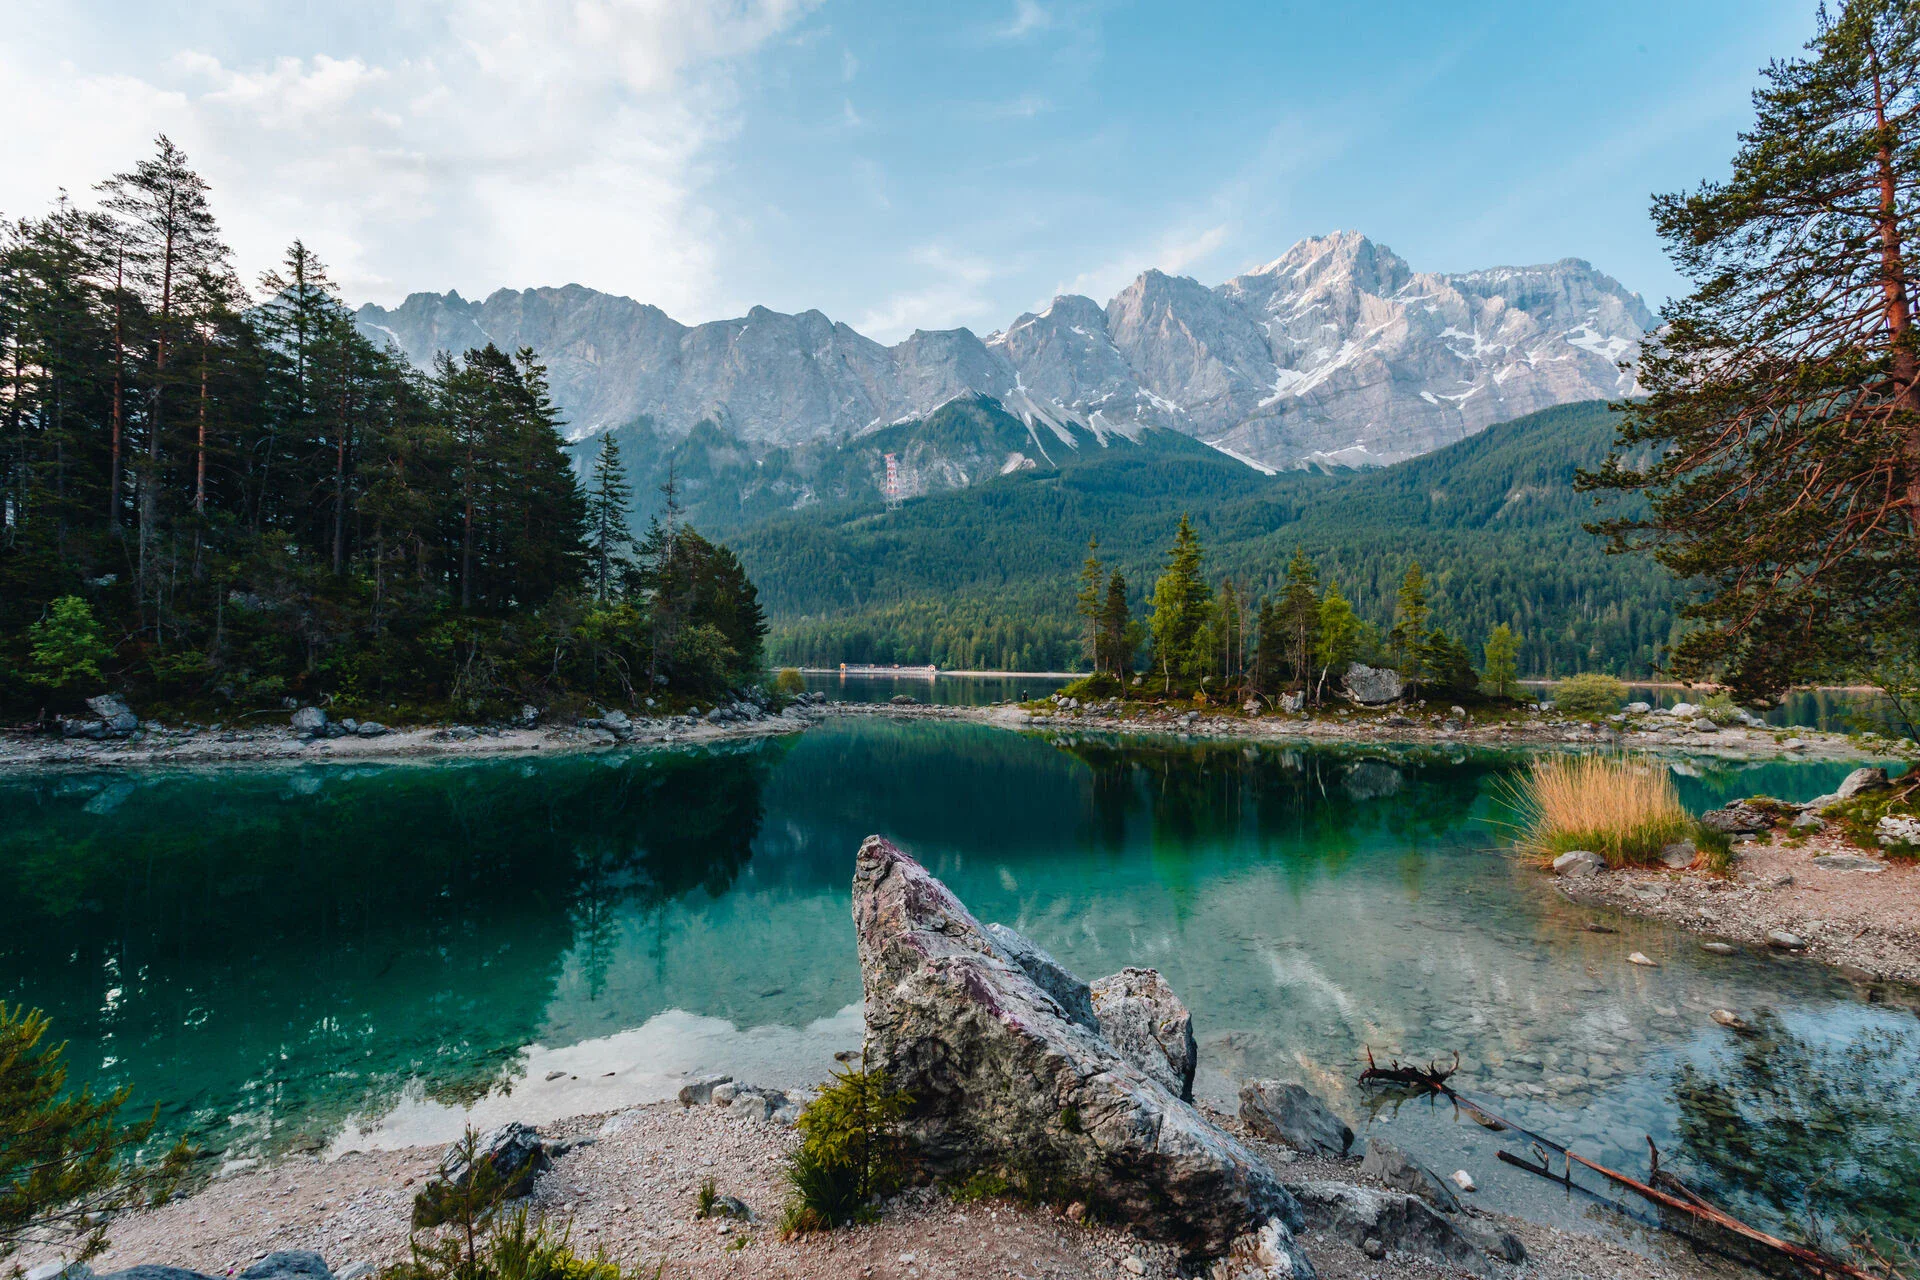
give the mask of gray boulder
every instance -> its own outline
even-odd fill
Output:
[[[211,1276],[188,1269],[163,1265],[143,1264],[99,1276],[97,1280],[213,1280]]]
[[[932,1173],[959,1174],[983,1167],[1005,1167],[1071,1193],[1148,1236],[1171,1241],[1193,1255],[1219,1257],[1240,1236],[1278,1217],[1292,1231],[1302,1223],[1299,1206],[1253,1153],[1135,1066],[1099,1036],[1065,1016],[1060,1005],[1011,960],[947,887],[884,838],[868,837],[858,853],[853,889],[853,913],[865,995],[865,1059],[912,1098],[903,1126]]]
[[[449,1189],[464,1187],[472,1178],[477,1165],[490,1165],[508,1197],[517,1197],[529,1191],[537,1174],[550,1166],[550,1157],[535,1128],[518,1122],[512,1122],[479,1135],[472,1163],[467,1160],[464,1142],[451,1144],[443,1153],[438,1172],[415,1199],[415,1226],[433,1226],[440,1220],[433,1206]]]
[[[328,723],[328,716],[325,710],[317,707],[307,706],[295,710],[290,717],[290,724],[293,730],[298,733],[317,735],[324,732]]]
[[[1662,847],[1658,853],[1658,860],[1666,867],[1677,870],[1691,867],[1698,858],[1697,845],[1691,840],[1681,840]]]
[[[384,736],[389,732],[388,728],[378,722],[370,721],[361,721],[355,728],[354,732],[359,738],[368,739]]]
[[[1599,855],[1585,850],[1574,850],[1560,855],[1553,860],[1552,868],[1557,875],[1577,878],[1598,875],[1606,870],[1606,861]]]
[[[1415,1195],[1447,1214],[1457,1214],[1461,1208],[1457,1195],[1441,1178],[1396,1147],[1380,1140],[1370,1140],[1361,1168],[1363,1174],[1377,1178],[1389,1187]]]
[[[1726,834],[1754,834],[1771,829],[1774,824],[1773,816],[1743,801],[1734,803],[1703,814],[1700,819],[1703,825]]]
[[[712,1101],[715,1089],[723,1085],[732,1084],[733,1078],[729,1075],[708,1075],[696,1079],[680,1088],[676,1097],[682,1106],[704,1105]]]
[[[1387,668],[1375,668],[1356,663],[1350,666],[1342,679],[1341,692],[1351,701],[1361,705],[1382,705],[1399,700],[1405,693],[1405,681],[1398,672]]]
[[[1101,1031],[1089,986],[1044,950],[1023,935],[1004,925],[995,923],[987,925],[987,933],[1016,965],[1037,985],[1060,1004],[1069,1020],[1097,1033]]]
[[[275,1251],[239,1273],[237,1280],[333,1280],[332,1272],[319,1253],[305,1250]]]
[[[1882,790],[1891,785],[1885,768],[1863,768],[1852,771],[1833,794],[1841,801],[1847,800],[1865,792]]]
[[[1405,1253],[1466,1270],[1482,1277],[1497,1274],[1485,1252],[1454,1222],[1414,1195],[1393,1191],[1383,1191],[1335,1181],[1310,1181],[1286,1185],[1301,1205],[1310,1228],[1337,1236],[1364,1250],[1371,1239],[1381,1251]]]
[[[1241,1087],[1239,1117],[1255,1135],[1311,1155],[1345,1156],[1350,1150],[1355,1134],[1323,1101],[1299,1084],[1259,1079]]]
[[[1131,967],[1090,984],[1092,1003],[1102,1037],[1129,1061],[1184,1101],[1193,1101],[1192,1087],[1197,1064],[1197,1050],[1190,1013],[1156,969]]]
[[[1297,1243],[1293,1230],[1277,1217],[1235,1240],[1224,1258],[1219,1259],[1206,1273],[1207,1280],[1317,1280],[1318,1274],[1311,1261]]]
[[[122,699],[115,695],[107,694],[87,699],[87,705],[92,714],[100,720],[107,736],[118,737],[128,736],[140,727],[138,717]]]

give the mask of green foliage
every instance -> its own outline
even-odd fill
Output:
[[[443,1167],[462,1171],[465,1176],[434,1178],[414,1199],[412,1221],[415,1228],[427,1228],[450,1224],[463,1239],[471,1263],[475,1239],[489,1228],[515,1189],[508,1186],[492,1160],[479,1155],[479,1132],[468,1125],[452,1159]]]
[[[1479,676],[1464,645],[1437,628],[1425,634],[1416,647],[1419,668],[1424,673],[1430,691],[1439,696],[1466,697],[1478,691]]]
[[[1829,822],[1838,825],[1856,846],[1882,853],[1888,857],[1909,858],[1920,857],[1920,844],[1902,841],[1883,845],[1878,828],[1879,819],[1889,816],[1920,819],[1920,777],[1902,776],[1889,788],[1863,792],[1842,804],[1823,810],[1821,816]]]
[[[1154,649],[1153,663],[1162,675],[1163,687],[1170,690],[1173,680],[1199,679],[1208,666],[1208,638],[1202,634],[1212,593],[1201,574],[1203,550],[1187,516],[1182,514],[1168,553],[1165,570],[1155,582],[1150,623]]]
[[[1507,623],[1500,623],[1488,636],[1483,648],[1484,662],[1482,685],[1487,693],[1500,698],[1514,698],[1517,693],[1517,642]]]
[[[1554,687],[1554,704],[1564,714],[1583,717],[1597,717],[1617,712],[1624,704],[1627,693],[1626,685],[1614,677],[1595,673],[1581,673],[1562,680]]]
[[[89,604],[82,597],[67,595],[51,601],[47,616],[28,627],[26,634],[30,664],[25,678],[32,684],[49,689],[71,688],[86,682],[97,684],[102,680],[101,666],[113,656]]]
[[[498,1216],[487,1239],[470,1238],[457,1229],[425,1242],[415,1235],[408,1259],[379,1271],[380,1280],[621,1280],[622,1269],[603,1257],[584,1258],[572,1249],[570,1227],[557,1226],[523,1206]],[[649,1273],[640,1273],[658,1280],[664,1273],[664,1264]]]
[[[1122,681],[1109,674],[1099,673],[1072,680],[1056,691],[1065,696],[1088,700],[1096,700],[1124,696],[1126,689]]]
[[[697,1192],[695,1214],[696,1218],[705,1219],[713,1216],[719,1198],[716,1181],[713,1177],[706,1177],[702,1182]]]
[[[1740,709],[1729,694],[1720,692],[1708,696],[1699,705],[1699,713],[1717,725],[1724,726],[1738,721]]]
[[[1615,458],[1581,479],[1590,488],[1647,496],[1648,508],[1597,525],[1619,550],[1645,550],[1702,593],[1682,613],[1694,624],[1674,651],[1674,672],[1684,676],[1719,675],[1743,698],[1771,697],[1798,683],[1860,671],[1874,636],[1912,634],[1920,609],[1920,335],[1914,328],[1914,248],[1920,217],[1920,8],[1903,0],[1843,0],[1821,8],[1805,56],[1770,61],[1728,178],[1654,200],[1655,223],[1676,266],[1696,287],[1663,309],[1661,331],[1637,370],[1650,395],[1625,409]]]
[[[777,693],[790,696],[805,692],[805,679],[798,669],[791,667],[783,667],[777,673],[773,687]]]
[[[1421,566],[1416,559],[1408,567],[1396,595],[1393,626],[1389,634],[1389,642],[1395,663],[1416,687],[1426,678],[1421,649],[1427,637],[1427,622],[1432,612],[1428,597],[1429,586]]]
[[[965,1205],[987,1200],[1007,1197],[1015,1191],[1014,1185],[1006,1176],[995,1170],[977,1170],[950,1188],[950,1196],[955,1203]]]
[[[931,494],[881,514],[876,489],[868,500],[743,511],[716,498],[690,507],[703,526],[725,535],[750,567],[773,622],[772,650],[780,661],[829,666],[840,661],[936,663],[946,668],[1073,669],[1085,635],[1061,580],[1084,556],[1084,529],[1101,530],[1101,558],[1125,576],[1135,617],[1144,614],[1154,577],[1163,570],[1166,531],[1184,509],[1207,548],[1209,573],[1232,577],[1253,600],[1278,592],[1291,552],[1302,546],[1325,578],[1336,578],[1359,620],[1383,630],[1391,623],[1395,591],[1410,559],[1418,559],[1435,588],[1433,624],[1455,635],[1484,636],[1503,621],[1519,636],[1519,672],[1550,677],[1581,669],[1645,675],[1663,660],[1673,638],[1675,585],[1658,563],[1606,555],[1604,543],[1581,530],[1594,504],[1572,488],[1577,468],[1600,466],[1614,432],[1604,403],[1554,408],[1493,428],[1423,457],[1374,471],[1264,475],[1182,436],[1148,431],[1141,446],[1058,450],[1057,468],[1018,472],[954,492]],[[1025,426],[1008,416],[994,435],[1026,440]],[[1006,417],[976,402],[965,411],[977,419]]]
[[[797,1234],[830,1229],[869,1216],[872,1201],[897,1189],[906,1174],[906,1148],[898,1125],[912,1099],[892,1088],[883,1070],[861,1067],[837,1070],[832,1081],[802,1111],[796,1123],[803,1140],[789,1161],[785,1175],[791,1193],[783,1217],[783,1231]]]
[[[119,1211],[166,1199],[186,1173],[193,1153],[177,1145],[157,1164],[142,1166],[134,1158],[153,1132],[158,1113],[132,1124],[121,1125],[118,1116],[131,1090],[123,1087],[104,1097],[95,1095],[87,1084],[69,1092],[63,1044],[45,1045],[49,1022],[42,1012],[0,1002],[0,1262],[12,1256],[23,1245],[48,1234],[74,1234],[79,1259],[94,1257],[106,1247],[106,1218]]]
[[[0,364],[17,372],[0,391],[0,654],[0,711],[31,711],[35,687],[93,693],[107,674],[131,698],[220,715],[324,697],[471,716],[578,697],[630,701],[653,676],[705,696],[758,677],[764,626],[752,585],[733,552],[681,528],[668,565],[635,563],[628,528],[629,487],[615,441],[603,441],[589,490],[574,477],[544,367],[531,349],[508,353],[490,345],[441,358],[427,375],[362,337],[319,260],[298,239],[260,284],[266,300],[250,308],[227,263],[202,182],[164,137],[154,157],[108,183],[103,213],[82,214],[63,202],[46,216],[0,225]]]

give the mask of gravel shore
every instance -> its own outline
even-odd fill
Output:
[[[1133,1275],[1168,1280],[1182,1274],[1172,1251],[1107,1227],[1078,1225],[1052,1209],[996,1198],[961,1204],[933,1186],[913,1189],[889,1202],[878,1223],[789,1241],[780,1240],[781,1163],[797,1139],[792,1128],[713,1107],[661,1103],[544,1126],[549,1139],[593,1139],[561,1156],[537,1183],[530,1202],[540,1211],[571,1223],[573,1243],[584,1253],[601,1252],[633,1275],[674,1280],[763,1277],[785,1280],[973,1280],[984,1277],[1121,1280]],[[325,1256],[336,1274],[359,1262],[378,1267],[406,1256],[411,1198],[438,1161],[438,1147],[351,1153],[328,1162],[300,1158],[217,1180],[196,1194],[116,1223],[109,1252],[94,1264],[98,1272],[147,1262],[178,1265],[217,1275],[233,1273],[274,1249],[315,1249]],[[1731,1280],[1756,1274],[1673,1243],[1651,1258],[1611,1242],[1490,1215],[1489,1220],[1521,1237],[1531,1260],[1506,1274],[1573,1280]],[[1326,1280],[1450,1280],[1467,1272],[1397,1253],[1375,1260],[1345,1241],[1309,1232],[1303,1243]],[[1363,1181],[1357,1160],[1311,1161],[1265,1147],[1283,1177]],[[696,1190],[707,1177],[751,1207],[748,1223],[695,1219]]]

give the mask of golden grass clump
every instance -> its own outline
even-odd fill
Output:
[[[1545,859],[1579,848],[1601,855],[1612,867],[1650,862],[1663,846],[1695,836],[1695,824],[1680,802],[1669,771],[1657,764],[1633,757],[1596,755],[1564,756],[1540,757],[1513,786],[1512,802],[1523,818],[1519,846]]]

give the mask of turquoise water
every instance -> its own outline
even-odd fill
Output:
[[[1202,1048],[1201,1093],[1223,1099],[1253,1075],[1297,1077],[1444,1170],[1471,1169],[1486,1201],[1557,1221],[1599,1212],[1496,1163],[1497,1136],[1424,1103],[1397,1107],[1363,1097],[1353,1083],[1369,1046],[1378,1057],[1462,1054],[1461,1082],[1509,1116],[1618,1168],[1645,1173],[1645,1136],[1706,1189],[1773,1223],[1815,1210],[1920,1231],[1920,1027],[1906,993],[1852,983],[1808,961],[1755,953],[1716,959],[1684,933],[1616,918],[1612,935],[1500,850],[1498,784],[1519,758],[1451,748],[1329,749],[1019,735],[971,725],[845,720],[790,738],[711,748],[467,762],[22,775],[0,778],[0,997],[47,1008],[80,1076],[132,1086],[168,1127],[231,1159],[447,1137],[470,1116],[543,1119],[667,1094],[680,1071],[722,1069],[774,1085],[815,1080],[859,1037],[859,977],[847,907],[852,855],[866,833],[888,833],[948,881],[981,917],[1018,926],[1088,978],[1134,964],[1158,966],[1192,1007]],[[1676,781],[1696,809],[1757,791],[1798,799],[1832,789],[1846,766],[1708,764]],[[1714,1007],[1739,1009],[1763,1034],[1743,1039],[1708,1020]],[[1656,970],[1625,963],[1635,949],[1662,962]]]
[[[851,702],[884,702],[902,694],[923,703],[946,705],[985,706],[1012,700],[1021,701],[1046,696],[1074,678],[1038,675],[982,676],[937,675],[933,676],[843,675],[832,673],[807,673],[804,677],[809,690],[823,692],[833,700]]]

